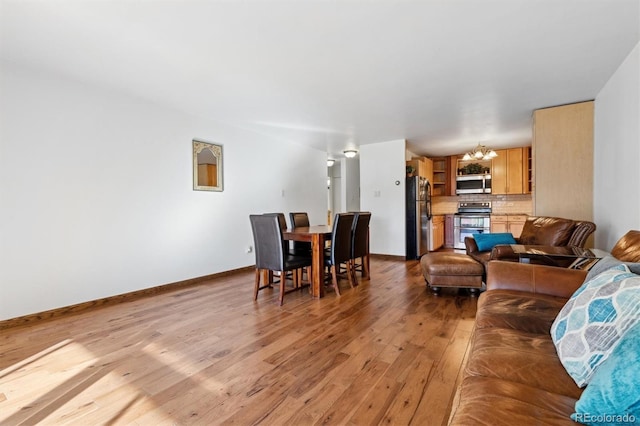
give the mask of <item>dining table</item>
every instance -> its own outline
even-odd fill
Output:
[[[325,241],[331,238],[332,231],[332,227],[328,225],[314,225],[307,227],[299,227],[283,230],[283,237],[285,240],[296,241],[311,242],[312,258],[312,263],[310,276],[311,286],[311,294],[313,298],[320,298],[324,297],[324,253]]]

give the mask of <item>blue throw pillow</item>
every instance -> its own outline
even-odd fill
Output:
[[[479,251],[487,251],[492,249],[495,245],[502,244],[516,244],[516,242],[512,234],[513,233],[484,233],[480,234],[472,234],[476,242]]]
[[[640,421],[640,321],[624,335],[618,345],[605,361],[597,368],[590,382],[575,405],[575,413],[570,416],[575,421],[589,425],[636,424]]]

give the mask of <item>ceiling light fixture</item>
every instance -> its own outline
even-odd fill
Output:
[[[475,159],[476,160],[489,160],[493,158],[497,157],[497,153],[492,149],[488,148],[485,146],[479,143],[476,148],[472,151],[468,152],[463,156],[463,161],[467,161]]]
[[[334,159],[327,159],[327,167],[332,167],[334,165],[335,161]]]
[[[345,150],[343,152],[346,158],[352,158],[356,156],[358,151],[356,150]]]

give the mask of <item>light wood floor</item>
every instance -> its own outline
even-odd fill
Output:
[[[312,300],[306,291],[286,295],[284,307],[277,306],[278,289],[261,291],[257,303],[252,300],[253,272],[243,272],[167,293],[44,322],[0,331],[0,424],[132,424],[136,425],[177,424],[348,424],[445,425],[468,344],[476,309],[476,299],[452,290],[435,297],[425,288],[418,261],[407,262],[375,257],[371,261],[372,278],[353,290],[342,280],[343,295],[339,299],[331,290],[323,300]]]

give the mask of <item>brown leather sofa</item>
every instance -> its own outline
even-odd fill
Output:
[[[525,223],[520,237],[515,239],[517,244],[549,246],[570,246],[583,247],[587,239],[596,229],[596,225],[588,221],[577,221],[563,218],[539,216],[530,216]],[[467,254],[484,265],[486,270],[487,263],[491,260],[497,260],[518,261],[518,257],[508,245],[499,245],[488,251],[479,251],[474,237],[465,237],[465,248]]]
[[[569,417],[574,411],[574,406],[582,391],[566,372],[559,360],[550,335],[551,324],[568,299],[583,282],[587,272],[548,266],[497,261],[488,263],[487,291],[479,297],[475,326],[461,383],[453,403],[449,425],[475,425],[577,425]],[[640,231],[631,231],[620,239],[611,252],[614,257],[626,262],[640,262]]]

